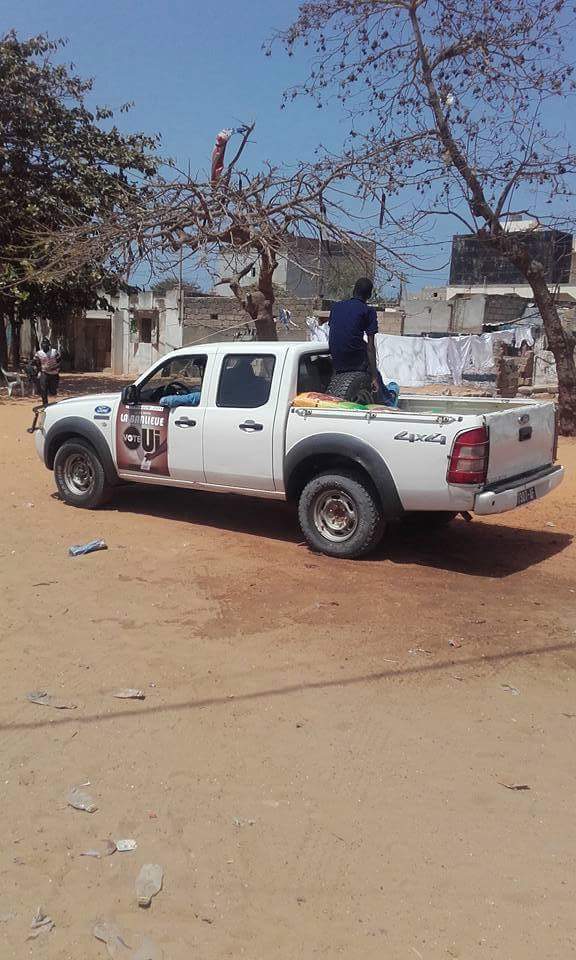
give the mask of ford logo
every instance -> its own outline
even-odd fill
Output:
[[[95,412],[96,414],[100,414],[102,415],[111,413],[111,408],[108,406],[104,405],[100,405],[95,408]]]

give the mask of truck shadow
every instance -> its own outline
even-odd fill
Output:
[[[374,556],[375,559],[387,559],[396,564],[415,564],[477,577],[501,579],[526,570],[564,551],[573,542],[573,537],[564,533],[533,530],[506,525],[502,521],[495,523],[475,520],[471,523],[458,519],[441,531],[416,531],[399,524],[388,539],[384,541]]]
[[[565,533],[533,530],[506,525],[502,522],[465,521],[457,519],[449,527],[433,531],[398,523],[391,526],[378,550],[361,562],[373,565],[387,561],[396,564],[421,565],[472,576],[500,579],[528,569],[564,551],[573,542],[573,537]],[[120,488],[115,495],[112,507],[120,512],[155,517],[297,545],[307,552],[298,525],[294,505],[227,494],[218,494],[163,487],[155,488],[133,485]],[[338,565],[353,561],[338,561]],[[327,563],[335,562],[326,558]]]

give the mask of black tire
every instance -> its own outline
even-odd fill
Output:
[[[404,517],[406,523],[411,527],[415,529],[432,530],[438,530],[447,526],[455,519],[458,514],[457,512],[441,511],[416,511],[406,513]]]
[[[379,498],[369,482],[359,475],[345,471],[327,471],[318,475],[308,482],[300,496],[298,510],[300,527],[307,542],[313,550],[338,558],[354,559],[366,554],[376,547],[382,538],[385,525]],[[339,524],[345,525],[338,531]]]
[[[369,374],[363,371],[352,371],[354,372],[337,373],[332,376],[326,392],[330,395],[347,401],[365,404],[373,403],[371,383],[371,378]]]
[[[57,489],[62,500],[73,506],[88,509],[94,509],[104,504],[111,498],[113,488],[107,481],[104,469],[96,451],[88,441],[80,438],[64,442],[57,452],[54,461],[54,472]]]

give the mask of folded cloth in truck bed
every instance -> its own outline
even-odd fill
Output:
[[[324,394],[313,392],[305,392],[297,395],[292,402],[292,406],[298,408],[336,409],[352,411],[371,412],[398,412],[393,407],[380,404],[373,404],[365,405],[343,400],[339,398]]]

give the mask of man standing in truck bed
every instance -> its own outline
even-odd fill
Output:
[[[371,379],[373,392],[378,393],[380,388],[376,361],[375,336],[378,330],[376,309],[367,305],[373,290],[373,282],[368,278],[359,278],[355,284],[352,298],[338,302],[332,306],[329,317],[329,348],[332,359],[334,375],[355,372],[365,372]]]

